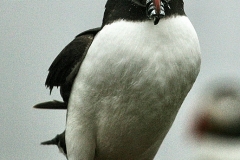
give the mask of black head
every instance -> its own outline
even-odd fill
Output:
[[[106,6],[105,5],[105,10],[102,27],[103,26],[117,20],[139,21],[147,21],[152,20],[155,25],[158,24],[159,20],[163,18],[166,18],[173,15],[184,15],[183,1],[181,0],[108,0]]]

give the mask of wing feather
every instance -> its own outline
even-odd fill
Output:
[[[55,59],[51,65],[49,69],[49,71],[45,84],[48,88],[49,86],[50,92],[51,92],[54,86],[58,87],[63,85],[67,80],[67,78],[74,70],[76,75],[79,68],[77,69],[74,67],[80,67],[81,64],[95,36],[100,29],[101,28],[96,28],[84,32],[80,34],[71,42],[65,47]],[[70,77],[75,78],[75,75]]]

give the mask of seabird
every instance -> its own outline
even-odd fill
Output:
[[[204,96],[201,97],[199,101],[199,109],[195,116],[196,117],[194,123],[192,124],[194,131],[190,133],[194,134],[194,139],[198,147],[196,155],[195,155],[197,159],[212,160],[227,160],[240,159],[240,102],[240,90],[239,86],[231,80],[226,79],[222,82],[214,81],[214,84],[208,85],[208,91],[204,90]]]
[[[97,160],[128,159],[142,160],[153,159],[161,144],[164,138],[171,126],[182,103],[195,81],[200,69],[200,48],[198,38],[194,28],[184,12],[184,4],[182,0],[108,0],[105,7],[105,11],[101,27],[86,31],[77,36],[69,45],[67,45],[54,61],[50,67],[48,76],[46,81],[46,85],[51,91],[54,86],[60,86],[61,94],[63,98],[65,106],[61,102],[48,102],[34,107],[39,108],[56,108],[57,103],[63,108],[67,108],[67,117],[65,138],[66,142],[67,156],[68,160],[78,160],[82,159],[87,160],[93,159]]]

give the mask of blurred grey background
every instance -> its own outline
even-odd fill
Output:
[[[48,68],[53,60],[58,54],[76,35],[84,30],[100,26],[104,10],[105,0],[97,0],[91,1],[87,0],[55,1],[1,0],[0,5],[0,54],[1,58],[0,63],[0,130],[1,135],[0,140],[0,160],[7,160],[11,159],[18,160],[26,160],[30,159],[41,160],[49,160],[56,159],[63,160],[66,158],[59,153],[57,147],[53,146],[41,146],[39,142],[53,138],[56,134],[62,132],[65,126],[65,111],[36,110],[31,107],[37,103],[54,99],[61,100],[58,89],[54,89],[52,96],[49,95],[49,91],[45,88],[44,84]],[[158,160],[191,160],[197,147],[189,135],[190,125],[193,114],[198,109],[196,105],[199,94],[207,82],[213,79],[219,79],[223,77],[231,77],[237,80],[240,76],[240,49],[239,45],[240,39],[240,0],[234,0],[229,1],[219,0],[213,0],[209,1],[197,0],[185,0],[185,11],[195,27],[198,34],[201,45],[202,53],[202,65],[200,74],[193,88],[184,102],[174,123],[159,151],[155,159]]]

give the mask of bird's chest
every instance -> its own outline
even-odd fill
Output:
[[[159,100],[163,103],[167,103],[174,100],[183,99],[195,80],[199,71],[200,61],[200,51],[197,36],[187,17],[180,17],[167,20],[160,21],[159,25],[155,26],[150,22],[140,22],[136,23],[123,21],[116,22],[110,25],[104,27],[102,31],[96,36],[80,69],[79,80],[82,81],[92,88],[93,93],[99,93],[98,97],[107,103],[107,99],[112,98],[122,103],[135,103],[152,101],[148,103]]]
[[[183,18],[174,18],[169,21],[160,21],[158,25],[154,27],[151,22],[144,22],[132,23],[124,21],[120,21],[104,27],[94,40],[88,52],[76,78],[72,89],[68,112],[68,119],[77,121],[83,125],[89,126],[94,125],[97,129],[97,152],[103,156],[109,156],[118,154],[117,150],[124,153],[130,152],[131,148],[135,148],[137,152],[132,154],[136,156],[141,152],[144,152],[150,146],[154,147],[152,155],[160,144],[171,125],[183,100],[193,84],[199,71],[200,63],[200,51],[197,36],[187,17]]]

